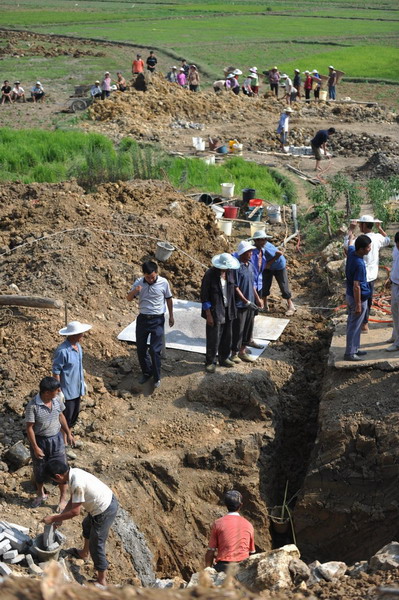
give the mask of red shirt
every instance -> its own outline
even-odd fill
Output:
[[[254,537],[254,529],[251,523],[239,514],[235,512],[229,513],[223,517],[215,521],[212,527],[209,543],[209,548],[217,551],[217,561],[239,562],[247,558],[249,554],[255,552]]]
[[[142,59],[138,59],[140,60],[134,60],[132,64],[132,68],[133,74],[143,73],[144,69],[144,63]]]

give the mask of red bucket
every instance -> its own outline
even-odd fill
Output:
[[[252,207],[263,206],[263,201],[262,199],[254,198],[249,201],[249,207]]]
[[[224,211],[224,218],[231,219],[237,218],[239,207],[235,206],[233,206],[225,205],[224,207],[223,205]]]

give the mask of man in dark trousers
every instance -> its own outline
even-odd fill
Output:
[[[146,61],[147,69],[148,71],[152,73],[155,72],[156,66],[158,61],[154,53],[154,51],[150,51],[150,53]]]
[[[311,145],[313,153],[316,159],[316,164],[315,171],[322,171],[320,164],[322,159],[321,152],[321,148],[323,148],[324,155],[327,156],[327,151],[326,147],[329,136],[336,132],[335,128],[332,127],[327,130],[319,130],[311,141]]]
[[[133,284],[127,296],[127,300],[132,301],[137,295],[139,300],[139,314],[136,323],[136,337],[137,353],[142,373],[138,383],[143,384],[153,376],[154,387],[158,388],[161,383],[161,354],[163,346],[165,315],[165,302],[168,309],[169,317],[169,326],[173,327],[174,323],[172,294],[168,281],[164,278],[158,275],[158,265],[153,261],[147,261],[142,264],[143,277],[138,278]],[[147,347],[147,340],[150,335],[150,346],[148,354]]]
[[[105,547],[110,528],[114,521],[118,510],[118,503],[111,489],[96,477],[88,472],[78,468],[71,468],[60,460],[50,460],[46,466],[47,479],[59,485],[69,486],[71,495],[67,505],[60,514],[55,514],[44,517],[43,522],[48,525],[52,524],[58,525],[79,515],[83,507],[88,513],[82,523],[84,543],[83,549],[72,548],[69,552],[74,557],[80,559],[86,559],[91,555],[97,574],[97,584],[106,585],[106,574],[108,567],[105,551]]]
[[[211,262],[213,266],[207,270],[203,278],[201,286],[202,317],[206,319],[206,371],[213,374],[216,369],[216,359],[217,353],[220,366],[229,367],[234,367],[234,362],[229,359],[232,342],[232,323],[237,314],[235,299],[235,280],[233,271],[240,267],[239,260],[227,253],[223,253],[213,257]]]
[[[213,523],[209,542],[209,546],[205,556],[205,567],[214,567],[217,572],[225,572],[231,563],[238,563],[248,558],[250,554],[255,554],[254,533],[254,529],[251,523],[239,514],[243,502],[241,492],[232,489],[225,494],[224,500],[228,513],[223,517],[218,519]]]
[[[361,361],[363,356],[368,352],[359,350],[360,343],[361,329],[368,306],[368,300],[371,294],[370,286],[367,280],[366,269],[364,257],[368,255],[371,249],[371,240],[368,236],[363,234],[357,237],[353,246],[354,235],[352,230],[349,231],[349,243],[347,252],[346,273],[346,299],[348,315],[346,338],[346,347],[344,359],[348,361]]]

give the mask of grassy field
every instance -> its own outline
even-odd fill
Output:
[[[376,0],[370,0],[357,9],[351,0],[338,0],[322,3],[316,0],[305,0],[301,3],[279,0],[264,3],[253,0],[217,3],[213,0],[192,3],[184,0],[152,2],[111,1],[87,0],[80,2],[70,0],[21,0],[17,7],[10,2],[3,4],[0,16],[0,26],[23,28],[43,33],[52,33],[123,42],[166,50],[176,57],[184,57],[198,64],[208,75],[208,81],[219,75],[226,64],[236,64],[244,70],[256,64],[261,71],[275,64],[282,69],[291,71],[295,68],[319,68],[323,73],[331,63],[351,77],[377,77],[399,81],[399,59],[398,42],[399,8],[396,1],[388,0],[382,4]],[[66,65],[59,61],[59,65],[50,65],[50,78],[64,77]],[[119,67],[125,71],[129,68],[133,50],[126,50],[126,57]],[[108,61],[88,61],[96,68],[114,68]],[[5,66],[14,66],[7,57]],[[173,59],[167,59],[161,68]],[[141,26],[134,26],[138,20]],[[26,62],[19,58],[19,64]]]
[[[172,158],[156,146],[139,144],[131,138],[124,138],[116,149],[110,139],[103,135],[76,131],[44,131],[40,129],[33,129],[16,131],[9,128],[0,128],[0,181],[45,182],[55,183],[75,177],[80,185],[89,190],[93,189],[102,182],[133,179],[164,179],[165,175],[179,190],[203,190],[205,181],[205,189],[209,192],[220,193],[220,184],[224,182],[234,182],[238,190],[254,185],[261,198],[280,203],[295,200],[295,192],[290,180],[260,165],[246,161],[239,157],[232,157],[221,165],[207,165],[201,159],[190,159]]]

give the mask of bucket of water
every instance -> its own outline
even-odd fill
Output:
[[[233,223],[231,220],[227,220],[221,219],[218,222],[218,226],[221,231],[227,236],[231,236]]]
[[[221,191],[222,197],[227,198],[232,198],[234,195],[234,190],[235,184],[233,183],[221,183]]]
[[[157,242],[157,245],[155,254],[155,258],[160,261],[163,262],[167,260],[175,249],[170,243],[166,242]]]
[[[322,101],[326,101],[327,99],[327,91],[325,91],[321,90],[319,96],[320,100]]]
[[[274,224],[280,223],[282,222],[281,215],[281,207],[277,205],[267,206],[267,212],[269,223]]]
[[[257,221],[253,222],[251,220],[250,225],[251,236],[252,238],[255,233],[255,232],[261,230],[265,230],[265,224],[266,223]]]
[[[225,209],[223,207],[216,205],[211,205],[211,209],[213,210],[215,214],[217,219],[221,219],[223,217]]]
[[[227,219],[233,219],[237,218],[238,214],[239,207],[235,206],[232,206],[226,205],[222,208],[224,208],[224,217]]]
[[[243,203],[247,203],[255,197],[256,190],[252,188],[244,188],[242,191],[242,193]]]

